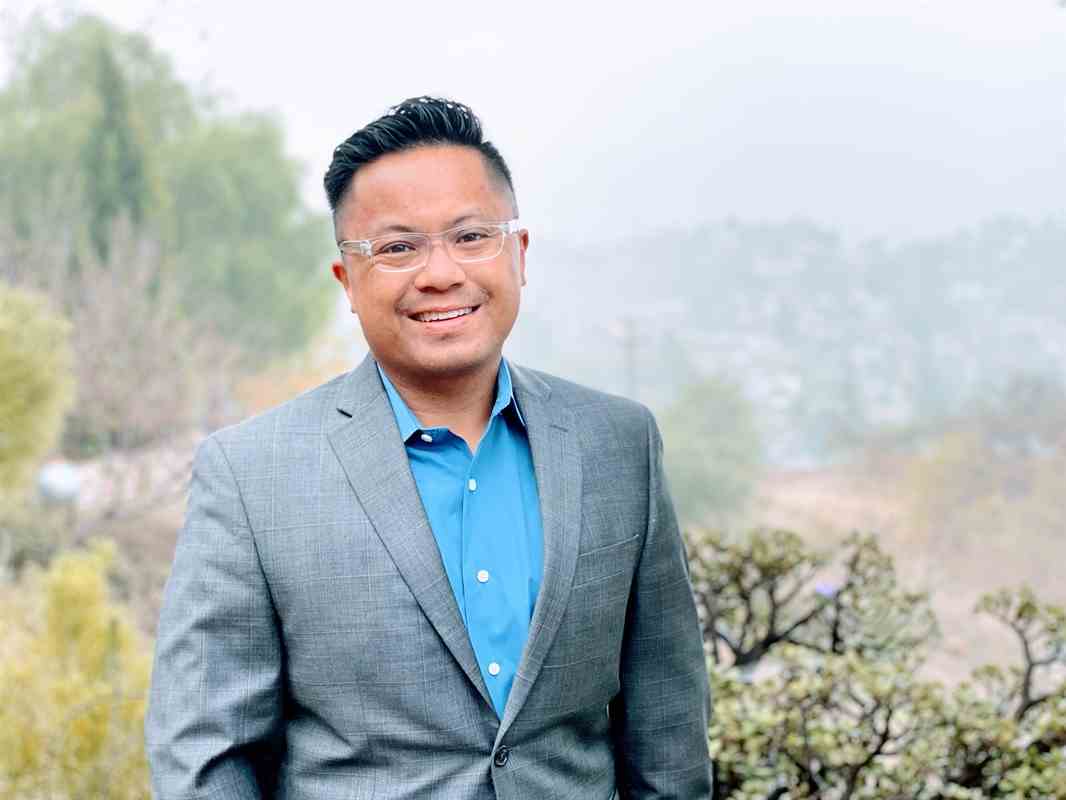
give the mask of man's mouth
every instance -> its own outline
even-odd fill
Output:
[[[433,311],[427,311],[411,315],[411,318],[420,322],[435,322],[452,319],[467,315],[473,313],[480,306],[472,306],[447,310]]]

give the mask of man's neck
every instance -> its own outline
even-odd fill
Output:
[[[497,376],[501,363],[497,361],[471,372],[435,377],[429,380],[412,378],[400,372],[394,372],[382,365],[383,369],[404,401],[425,428],[444,427],[465,440],[471,452],[475,452],[478,444],[487,427],[496,396]]]

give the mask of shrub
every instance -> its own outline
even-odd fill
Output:
[[[715,703],[710,735],[718,800],[1048,800],[1066,797],[1066,609],[1040,601],[1026,588],[987,594],[976,608],[1011,629],[1019,643],[1020,663],[1008,669],[984,665],[953,690],[920,677],[920,668],[937,631],[925,595],[903,591],[896,583],[892,560],[881,551],[874,536],[852,535],[836,561],[808,550],[798,536],[788,531],[759,531],[733,539],[706,532],[689,533],[691,572],[713,676]]]
[[[44,298],[33,292],[12,288],[0,282],[0,385],[3,389],[0,393],[0,494],[24,488],[32,469],[54,446],[61,431],[63,416],[72,401],[73,388],[71,355],[68,340],[69,324],[50,310]]]
[[[120,608],[109,599],[107,575],[114,553],[112,548],[99,543],[88,550],[69,552],[58,557],[47,571],[26,571],[17,583],[0,587],[0,618],[6,622],[0,630],[0,797],[4,800],[47,798],[66,800],[86,798],[132,800],[149,797],[143,741],[143,720],[150,669],[150,649]]]

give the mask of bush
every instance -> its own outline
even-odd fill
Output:
[[[713,676],[715,703],[710,739],[715,764],[716,800],[861,800],[1048,800],[1066,797],[1066,609],[1041,602],[1026,588],[986,595],[976,608],[1005,624],[1018,639],[1021,663],[1007,670],[985,665],[953,690],[920,677],[919,670],[937,631],[925,595],[903,591],[897,584],[891,559],[881,551],[874,536],[850,536],[837,563],[806,548],[799,537],[787,531],[758,531],[736,539],[699,531],[689,533],[691,572]]]
[[[44,298],[36,293],[14,289],[0,282],[0,432],[0,495],[24,488],[33,468],[54,446],[61,432],[63,416],[72,401],[73,388],[71,355],[68,342],[69,324],[50,310]]]
[[[86,551],[69,552],[57,558],[47,572],[27,571],[16,585],[0,586],[0,618],[6,622],[0,630],[0,800],[27,798],[137,800],[150,797],[143,742],[143,720],[150,669],[150,648],[128,620],[124,611],[109,600],[107,577],[114,551],[103,544]]]

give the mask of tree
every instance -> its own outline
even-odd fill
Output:
[[[62,438],[63,452],[76,458],[142,446],[199,428],[218,418],[219,398],[226,394],[240,354],[237,348],[223,337],[217,326],[189,318],[183,311],[176,279],[160,271],[160,243],[137,230],[125,216],[109,225],[107,260],[100,259],[92,247],[82,250],[77,269],[66,272],[55,261],[63,262],[62,247],[46,241],[17,241],[0,227],[0,274],[12,275],[19,284],[31,286],[67,312],[74,331],[68,354],[68,368],[76,380],[79,403],[70,408]]]
[[[64,438],[66,452],[84,456],[140,447],[191,430],[202,429],[213,416],[215,399],[229,388],[225,383],[239,355],[216,327],[202,324],[183,315],[176,279],[158,273],[159,243],[136,233],[131,224],[121,220],[108,233],[109,259],[101,260],[92,252],[85,253],[78,271],[50,290],[50,294],[67,298],[72,322],[78,334],[73,343],[75,373],[81,402],[69,413]]]
[[[308,210],[299,191],[300,166],[286,155],[280,124],[266,115],[227,115],[213,98],[199,95],[178,79],[168,59],[143,35],[122,32],[99,18],[82,15],[56,28],[37,18],[21,33],[9,80],[0,93],[0,218],[21,241],[49,240],[61,245],[58,259],[48,269],[75,269],[90,248],[101,261],[110,262],[108,238],[115,222],[122,217],[141,235],[158,242],[158,271],[174,280],[184,315],[222,331],[245,351],[247,362],[261,363],[263,357],[300,350],[328,315],[329,279],[323,264],[330,240],[327,219]]]
[[[32,469],[57,443],[64,415],[73,400],[72,361],[69,340],[69,324],[50,309],[46,299],[38,294],[14,288],[0,282],[0,385],[3,389],[0,393],[0,494],[24,488]]]
[[[864,658],[890,659],[910,652],[936,635],[936,623],[925,594],[900,590],[891,558],[882,552],[875,537],[854,535],[847,540],[836,568],[836,580],[816,582],[830,564],[826,556],[810,551],[796,533],[782,530],[766,530],[733,541],[709,530],[691,537],[692,580],[704,634],[716,662],[724,657],[734,666],[755,667],[774,647],[787,644],[819,654],[841,655],[851,651]]]
[[[723,378],[711,378],[686,386],[676,401],[660,417],[664,446],[664,463],[672,495],[681,518],[694,522],[719,521],[741,508],[751,493],[762,466],[762,446],[752,410],[738,385]]]
[[[300,167],[284,157],[282,129],[276,120],[263,114],[245,114],[234,117],[201,120],[189,134],[160,148],[161,169],[168,192],[171,211],[162,243],[185,308],[192,317],[210,321],[222,334],[249,349],[254,365],[262,367],[264,355],[290,353],[307,344],[328,318],[331,283],[326,282],[325,245],[333,240],[326,218],[306,211],[300,199]]]
[[[129,188],[132,206],[143,204],[146,219],[154,221],[165,208],[165,195],[150,155],[160,143],[185,135],[200,113],[190,90],[179,81],[168,59],[154,49],[145,36],[120,32],[98,17],[78,16],[57,27],[37,16],[11,37],[15,45],[8,81],[0,90],[0,172],[4,179],[0,186],[0,216],[20,239],[48,239],[64,242],[71,251],[93,242],[89,226],[103,208],[121,209],[126,202],[121,195]],[[124,186],[123,173],[131,177],[142,171],[145,185]],[[86,170],[98,170],[91,179]]]
[[[82,166],[86,179],[85,201],[89,204],[88,217],[89,234],[98,257],[105,262],[109,255],[109,233],[117,217],[124,212],[135,226],[143,221],[148,199],[143,151],[133,131],[125,80],[105,39],[99,43],[96,58],[96,89],[100,102],[99,115],[90,128],[83,152]]]
[[[1008,625],[1018,640],[1022,664],[1007,670],[986,665],[953,690],[919,677],[919,669],[937,630],[925,595],[903,591],[897,586],[892,563],[871,536],[850,536],[837,562],[806,548],[799,537],[788,531],[757,531],[734,540],[707,531],[688,533],[691,572],[715,682],[715,713],[710,733],[717,796],[726,800],[778,800],[800,798],[827,800],[1010,800],[1066,798],[1066,609],[1038,601],[1029,590],[1002,591],[985,596],[976,609]]]

